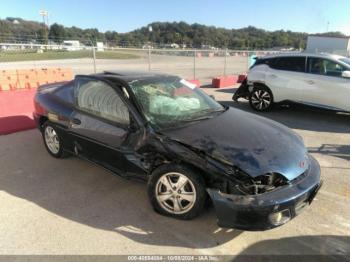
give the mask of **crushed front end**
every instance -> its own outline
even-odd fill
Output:
[[[265,230],[274,228],[283,225],[292,219],[297,215],[306,207],[310,205],[322,184],[320,177],[320,167],[317,161],[311,156],[309,156],[309,165],[307,170],[302,174],[296,178],[290,181],[286,181],[277,176],[273,176],[273,181],[269,177],[257,179],[253,186],[239,186],[232,190],[223,190],[211,188],[207,189],[215,208],[219,226],[244,230]]]

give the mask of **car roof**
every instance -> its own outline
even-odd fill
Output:
[[[130,82],[136,80],[152,79],[153,78],[166,77],[175,76],[167,74],[148,71],[143,71],[123,70],[119,70],[117,71],[104,71],[103,73],[95,74],[93,75],[95,76],[113,81],[114,80],[120,79],[126,82]]]
[[[304,56],[310,57],[329,58],[329,59],[338,60],[345,57],[338,55],[326,53],[318,53],[300,52],[295,52],[293,53],[284,53],[272,54],[260,57],[260,58],[264,59],[266,58],[285,57],[301,57],[299,56],[306,57]]]

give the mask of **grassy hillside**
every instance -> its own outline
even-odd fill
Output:
[[[145,44],[150,43],[154,46],[175,43],[189,47],[200,48],[204,46],[211,46],[219,48],[242,49],[267,49],[275,47],[284,47],[305,48],[308,33],[279,30],[272,32],[250,26],[242,29],[230,29],[198,24],[190,24],[183,22],[155,22],[148,25],[127,33],[119,33],[115,31],[99,32],[97,28],[83,29],[76,27],[66,27],[55,23],[48,28],[42,23],[31,21],[27,21],[20,18],[7,18],[0,21],[0,42],[23,42],[46,43],[50,40],[56,43],[60,43],[64,40],[80,40],[83,44],[88,45],[100,41],[107,43],[112,46],[132,46],[141,47]],[[330,32],[322,35],[344,36],[341,32]],[[149,31],[149,27],[152,27],[152,32]]]

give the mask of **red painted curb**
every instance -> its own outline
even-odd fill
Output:
[[[33,100],[36,90],[35,89],[31,90],[24,90],[8,91],[4,91],[0,92],[0,135],[3,135],[30,129],[35,128],[35,123],[32,116],[32,112],[34,111],[34,107]]]
[[[237,83],[238,77],[236,76],[219,76],[221,77],[217,77],[212,80],[212,87],[217,88],[227,87],[232,86]]]
[[[242,74],[238,76],[238,78],[237,83],[241,83],[247,78],[247,74]]]

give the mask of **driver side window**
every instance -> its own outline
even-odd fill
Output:
[[[104,82],[96,80],[86,79],[78,79],[77,82],[77,92],[76,101],[77,107],[81,110],[107,120],[120,124],[124,125],[128,125],[130,121],[129,118],[129,111],[126,105],[122,100],[118,94],[111,86]]]

